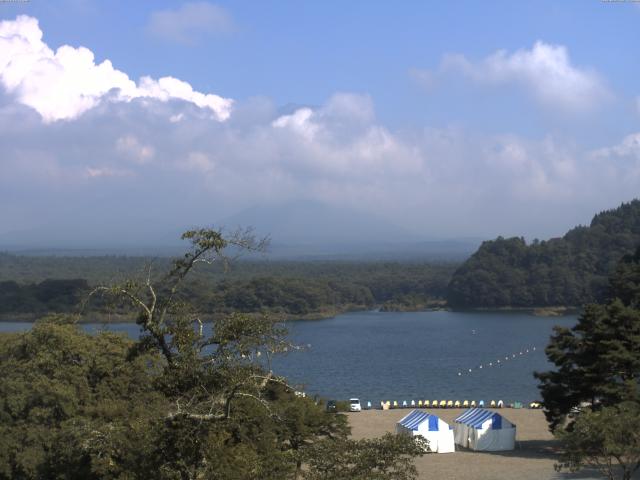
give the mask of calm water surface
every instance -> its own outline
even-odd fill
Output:
[[[355,396],[364,401],[427,399],[480,400],[501,399],[509,403],[515,401],[528,402],[540,398],[532,372],[550,368],[543,353],[554,325],[571,326],[577,321],[575,316],[555,318],[536,317],[526,313],[428,312],[405,313],[383,312],[360,312],[341,315],[329,320],[289,322],[288,326],[293,341],[309,347],[304,351],[292,353],[276,360],[273,369],[298,384],[309,393],[331,398],[344,399]],[[88,324],[83,327],[92,332],[104,328],[137,337],[139,330],[135,324]],[[30,324],[6,322],[0,324],[0,331],[18,331],[30,328]]]

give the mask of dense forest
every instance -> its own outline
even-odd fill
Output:
[[[499,238],[484,243],[455,273],[449,285],[447,295],[448,304],[455,307],[515,307],[578,306],[603,299],[607,296],[608,283],[607,278],[624,255],[631,254],[640,243],[640,200],[634,200],[613,210],[605,211],[595,215],[589,226],[580,226],[572,229],[562,237],[543,241],[534,240],[530,245],[522,238]]]
[[[437,264],[390,262],[295,262],[237,261],[226,272],[222,266],[208,266],[194,271],[193,277],[184,286],[183,296],[205,314],[228,313],[232,311],[248,313],[260,312],[281,314],[287,317],[314,317],[329,316],[343,311],[378,307],[388,310],[415,310],[437,306],[443,303],[447,285],[456,265],[447,263]],[[51,313],[70,313],[76,311],[94,286],[111,284],[132,277],[145,278],[151,265],[151,273],[164,271],[171,261],[165,258],[153,259],[138,257],[34,257],[0,254],[0,316],[7,319]],[[96,297],[85,308],[86,313],[127,313],[123,306],[110,304]]]

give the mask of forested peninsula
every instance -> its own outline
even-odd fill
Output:
[[[233,312],[274,314],[286,318],[324,318],[348,311],[378,308],[397,311],[438,308],[443,305],[447,285],[457,264],[450,263],[363,262],[329,261],[300,262],[296,261],[238,261],[227,272],[220,266],[210,266],[194,271],[193,277],[184,286],[181,295],[206,316]],[[95,295],[86,303],[89,292],[99,285],[110,285],[128,278],[137,278],[141,281],[166,269],[170,259],[163,258],[155,259],[136,257],[35,257],[0,254],[0,320],[29,320],[49,313],[74,313],[82,310],[87,320],[96,319],[109,321],[130,320],[131,314],[126,305],[114,304]]]
[[[447,290],[447,304],[454,308],[503,308],[572,307],[600,301],[606,298],[608,291],[608,278],[622,257],[633,253],[640,243],[640,200],[636,199],[615,209],[604,211],[594,216],[589,226],[578,226],[567,232],[563,237],[542,241],[535,240],[529,244],[522,238],[501,238],[484,242],[477,251],[455,272]]]

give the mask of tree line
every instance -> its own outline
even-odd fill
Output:
[[[413,310],[441,304],[446,293],[447,284],[456,265],[447,263],[439,264],[388,262],[237,262],[228,273],[218,266],[209,272],[197,272],[185,282],[180,295],[205,314],[223,314],[232,312],[281,314],[290,317],[323,316],[356,309],[368,309],[379,306],[387,310]],[[168,264],[166,259],[157,260],[134,258],[125,263],[118,257],[113,258],[113,264],[100,257],[94,259],[18,257],[4,254],[4,274],[19,277],[0,281],[0,314],[9,319],[12,314],[39,315],[47,313],[74,313],[81,301],[95,285],[110,281],[112,277],[123,277],[125,271],[132,277],[156,276]],[[116,312],[127,315],[128,311],[125,304],[111,304],[105,301],[94,301],[84,307],[95,313]],[[58,278],[33,281],[51,273]],[[63,278],[81,272],[84,278]],[[61,267],[60,272],[48,269]]]
[[[542,241],[535,240],[529,244],[522,238],[501,238],[485,242],[454,274],[447,288],[447,300],[450,306],[468,308],[567,306],[580,306],[587,303],[604,300],[608,294],[608,277],[621,257],[633,252],[640,243],[640,200],[634,200],[615,209],[602,212],[594,216],[589,226],[579,226],[566,233],[563,237]]]

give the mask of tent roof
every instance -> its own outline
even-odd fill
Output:
[[[502,417],[499,413],[479,408],[474,409],[470,409],[465,412],[455,419],[455,422],[465,424],[474,428],[481,428],[484,422],[492,418],[492,428],[497,429],[502,428]],[[508,421],[507,425],[511,425]]]
[[[438,431],[438,422],[439,418],[435,415],[425,412],[418,410],[414,410],[397,422],[399,424],[409,429],[414,430],[418,430],[419,425],[426,421],[430,422],[429,423],[429,431]]]

